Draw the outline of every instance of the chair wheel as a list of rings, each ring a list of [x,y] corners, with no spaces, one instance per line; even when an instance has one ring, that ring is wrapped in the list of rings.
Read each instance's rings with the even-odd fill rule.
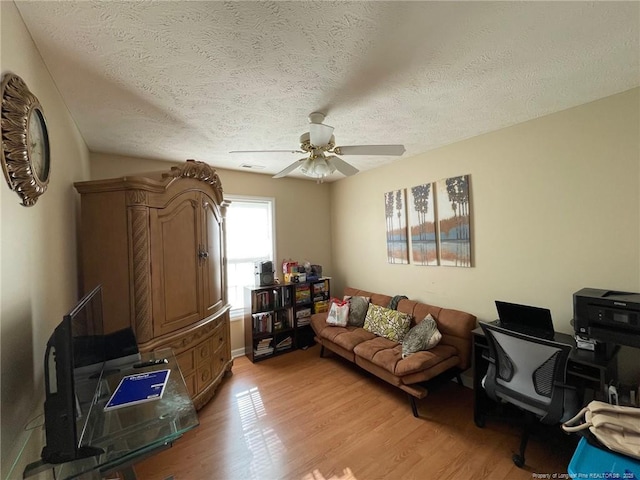
[[[482,428],[484,428],[486,423],[485,421],[485,417],[483,416],[476,416],[475,418],[474,416],[474,421],[477,427]]]
[[[512,457],[512,459],[514,463],[518,468],[522,468],[524,466],[525,462],[524,463],[524,458],[522,457],[518,454],[514,454]]]

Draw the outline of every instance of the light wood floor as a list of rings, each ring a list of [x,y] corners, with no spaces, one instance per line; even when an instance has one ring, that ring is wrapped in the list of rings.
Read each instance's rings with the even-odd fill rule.
[[[488,420],[484,430],[475,426],[472,413],[473,407],[472,390],[449,382],[418,402],[421,418],[413,418],[406,394],[334,355],[321,359],[317,345],[305,351],[298,351],[253,364],[245,356],[235,360],[232,376],[224,380],[213,400],[199,411],[200,426],[183,436],[169,449],[137,465],[136,470],[139,480],[164,480],[173,476],[177,480],[252,480],[309,479],[311,471],[318,470],[323,477],[339,476],[348,466],[358,480],[391,479],[454,479],[531,480],[534,473],[566,473],[574,446],[573,439],[561,433],[547,437],[531,437],[527,451],[525,469],[517,469],[510,458],[519,444],[519,429],[504,422]]]

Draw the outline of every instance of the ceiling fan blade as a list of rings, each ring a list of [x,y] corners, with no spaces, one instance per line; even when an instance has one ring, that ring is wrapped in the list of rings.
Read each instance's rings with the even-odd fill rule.
[[[302,154],[307,153],[301,150],[247,150],[243,151],[231,151],[228,153],[298,153]]]
[[[286,176],[297,168],[301,166],[303,161],[307,160],[306,156],[305,158],[298,160],[284,169],[273,176],[272,178],[280,178]]]
[[[337,170],[346,176],[354,175],[360,171],[340,158],[333,155],[326,157],[327,161],[331,163]]]
[[[310,143],[315,146],[319,146],[319,147],[327,145],[330,141],[333,134],[334,127],[319,123],[310,123],[309,125]]]
[[[398,156],[402,155],[405,151],[404,145],[362,145],[358,146],[342,146],[333,148],[335,153],[341,155],[383,155]]]

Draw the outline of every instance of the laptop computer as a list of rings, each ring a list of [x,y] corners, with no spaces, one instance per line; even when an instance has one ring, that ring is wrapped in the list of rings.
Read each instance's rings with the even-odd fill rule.
[[[555,332],[552,320],[550,309],[504,302],[495,300],[499,321],[499,325],[504,328],[540,338],[553,340]]]

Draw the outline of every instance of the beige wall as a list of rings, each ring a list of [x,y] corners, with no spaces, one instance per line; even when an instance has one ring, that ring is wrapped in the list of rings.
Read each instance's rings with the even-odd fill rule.
[[[46,342],[53,329],[77,299],[76,266],[76,198],[72,189],[72,182],[88,178],[89,158],[88,151],[13,2],[2,1],[0,5],[1,29],[1,74],[12,72],[22,77],[31,91],[38,97],[46,117],[51,147],[51,175],[48,189],[33,207],[22,207],[17,194],[10,190],[4,179],[0,180],[1,227],[0,234],[0,337],[1,401],[0,405],[2,478],[6,478],[17,450],[24,436],[23,432],[26,421],[32,417],[34,408],[41,400],[43,393],[43,358]],[[35,461],[39,456],[39,450],[27,461]],[[11,478],[19,478],[22,472],[11,473]]]
[[[331,256],[330,205],[329,184],[318,184],[314,181],[289,178],[273,179],[268,175],[220,169],[217,169],[225,194],[271,197],[275,199],[276,245],[276,267],[286,257],[302,262],[307,260],[323,266],[323,274],[330,276],[332,271]],[[91,179],[109,178],[149,171],[169,170],[174,163],[162,161],[91,153]],[[232,322],[231,331],[231,348],[235,351],[244,348],[244,332],[242,322]]]
[[[433,304],[465,310],[484,320],[496,319],[495,299],[542,306],[551,309],[557,331],[572,332],[572,294],[583,287],[640,291],[640,88],[605,99],[470,139],[342,180],[332,185],[332,215],[334,283],[339,289],[347,285],[392,295],[401,294]],[[464,268],[387,264],[383,193],[463,174],[471,174],[472,222],[474,268]]]

